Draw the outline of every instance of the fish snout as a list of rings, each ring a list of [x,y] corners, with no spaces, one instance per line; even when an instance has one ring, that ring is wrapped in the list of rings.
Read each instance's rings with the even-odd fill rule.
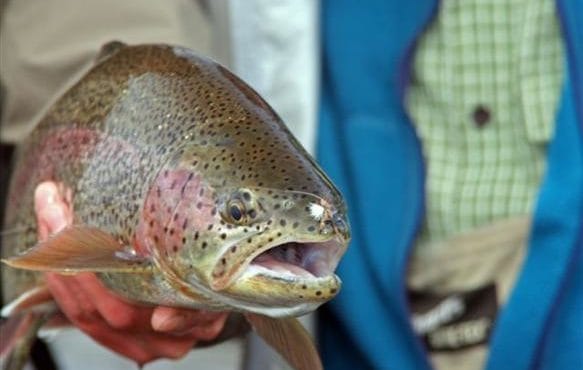
[[[345,240],[349,240],[351,237],[350,227],[347,219],[345,215],[341,213],[337,212],[332,216],[332,222],[334,226],[335,231],[345,239]]]

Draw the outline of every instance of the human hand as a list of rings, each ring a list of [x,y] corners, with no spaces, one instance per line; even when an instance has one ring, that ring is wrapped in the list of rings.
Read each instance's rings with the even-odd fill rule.
[[[144,307],[128,303],[107,290],[93,273],[81,273],[70,276],[66,276],[53,273],[45,273],[45,279],[48,287],[61,310],[70,322],[104,346],[135,361],[141,365],[159,358],[181,358],[200,341],[209,341],[214,339],[222,332],[228,314],[162,307]],[[35,192],[35,209],[37,217],[39,240],[43,240],[53,233],[57,232],[73,222],[71,203],[71,191],[50,181],[39,184]]]

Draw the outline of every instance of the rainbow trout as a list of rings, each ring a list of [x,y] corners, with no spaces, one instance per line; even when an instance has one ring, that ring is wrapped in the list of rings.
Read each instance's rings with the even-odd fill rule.
[[[106,45],[93,68],[54,104],[19,150],[9,195],[2,252],[4,266],[3,283],[6,291],[4,316],[27,318],[28,333],[33,335],[43,317],[41,307],[51,300],[39,271],[70,273],[94,271],[106,287],[125,298],[143,304],[241,312],[255,329],[297,369],[313,370],[322,367],[312,342],[294,317],[312,311],[337,294],[341,282],[333,272],[350,239],[343,197],[270,107],[253,89],[222,66],[185,48],[162,45],[127,46],[118,42]],[[35,187],[42,181],[57,181],[72,190],[73,225],[37,244],[33,196]]]

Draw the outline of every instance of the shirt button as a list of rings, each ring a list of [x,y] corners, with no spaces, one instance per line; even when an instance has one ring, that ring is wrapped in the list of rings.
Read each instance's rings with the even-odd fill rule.
[[[491,114],[489,110],[485,107],[482,105],[478,105],[475,109],[472,115],[475,125],[479,128],[481,128],[488,124],[491,118]]]

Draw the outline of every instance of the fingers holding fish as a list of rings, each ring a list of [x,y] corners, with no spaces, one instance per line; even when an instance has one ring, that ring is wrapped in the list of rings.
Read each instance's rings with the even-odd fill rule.
[[[202,341],[211,341],[217,338],[224,328],[228,316],[229,315],[225,314],[215,320],[204,325],[197,325],[190,330],[190,335],[194,336],[198,339]]]
[[[170,333],[184,333],[193,330],[198,330],[205,334],[203,340],[212,340],[221,332],[228,316],[227,313],[196,310],[188,310],[161,306],[154,309],[151,322],[152,328],[156,331]],[[207,338],[209,336],[212,338]]]
[[[197,340],[189,336],[179,337],[168,335],[164,335],[157,333],[151,333],[129,334],[127,332],[113,329],[114,330],[96,330],[92,336],[96,341],[110,349],[124,356],[133,360],[138,364],[142,365],[155,360],[164,358],[179,359],[186,355],[192,348],[196,346]]]
[[[91,332],[91,337],[102,345],[117,353],[134,361],[140,365],[159,359],[166,358],[178,359],[187,354],[197,343],[196,339],[187,336],[183,337],[178,337],[156,333],[145,333],[133,334],[123,330],[118,330],[111,328],[107,329],[96,322],[85,328]]]
[[[92,302],[94,308],[110,327],[120,330],[126,330],[136,332],[156,332],[176,336],[189,336],[198,340],[211,340],[220,334],[228,315],[224,313],[187,309],[183,309],[161,306],[153,308],[130,303],[107,290],[95,275],[90,273],[80,273],[70,277],[79,283],[79,288],[87,294],[85,300]],[[66,281],[69,277],[63,277]]]
[[[52,233],[59,231],[72,222],[73,217],[72,212],[68,204],[70,205],[71,191],[63,188],[54,182],[43,182],[37,186],[34,196],[35,211],[37,216],[38,234],[40,240],[44,240]]]
[[[206,340],[206,336],[199,337],[196,332],[190,331],[181,335],[177,333],[160,333],[153,330],[150,325],[153,308],[134,306],[122,301],[104,288],[93,274],[85,273],[72,276],[65,276],[47,272],[46,277],[47,285],[53,294],[61,310],[74,325],[101,344],[122,355],[132,359],[138,363],[143,364],[159,358],[180,358],[196,345],[199,339]],[[98,306],[95,301],[103,302]]]
[[[108,326],[120,330],[125,330],[137,332],[151,330],[149,324],[153,309],[152,308],[129,303],[107,290],[94,274],[90,273],[79,273],[74,276],[62,278],[66,281],[75,281],[81,291],[83,291],[87,301],[92,305],[91,310],[96,310],[100,316],[104,319]]]
[[[60,309],[71,322],[82,329],[96,321],[102,321],[103,318],[95,306],[87,293],[78,281],[76,276],[65,276],[54,273],[45,273],[45,281],[47,286],[51,292]]]

